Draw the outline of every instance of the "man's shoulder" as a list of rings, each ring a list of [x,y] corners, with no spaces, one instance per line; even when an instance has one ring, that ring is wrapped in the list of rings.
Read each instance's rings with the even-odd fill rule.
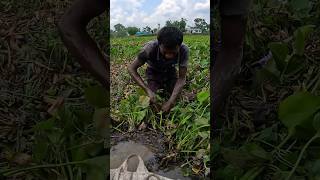
[[[158,46],[158,41],[156,40],[153,40],[146,42],[144,45],[145,48],[154,48]]]
[[[186,44],[182,43],[180,48],[185,51],[189,51],[189,48]]]
[[[150,57],[155,55],[157,51],[158,44],[157,40],[152,40],[150,41],[149,41],[143,44],[143,48],[142,48],[140,53],[145,54],[143,55],[147,58],[151,58]]]

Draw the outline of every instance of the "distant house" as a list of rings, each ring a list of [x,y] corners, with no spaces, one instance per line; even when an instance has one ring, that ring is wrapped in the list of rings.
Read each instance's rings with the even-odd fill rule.
[[[202,32],[202,30],[198,28],[194,27],[188,27],[186,30],[187,33],[194,34],[201,34]]]
[[[134,35],[136,36],[140,36],[151,35],[153,33],[147,32],[138,32]]]

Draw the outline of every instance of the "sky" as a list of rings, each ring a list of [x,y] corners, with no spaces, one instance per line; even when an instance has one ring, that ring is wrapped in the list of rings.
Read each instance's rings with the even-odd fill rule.
[[[114,29],[114,25],[119,23],[127,27],[130,26],[135,26],[140,28],[148,26],[152,28],[157,28],[159,23],[162,28],[167,20],[179,20],[183,18],[187,19],[187,26],[193,26],[194,24],[193,20],[196,18],[201,18],[205,19],[208,24],[210,21],[210,0],[110,0],[110,25],[111,29]]]

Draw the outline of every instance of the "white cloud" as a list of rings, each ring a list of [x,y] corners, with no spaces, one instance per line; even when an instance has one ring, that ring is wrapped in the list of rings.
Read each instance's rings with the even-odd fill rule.
[[[208,0],[205,2],[199,2],[195,4],[195,10],[206,10],[210,9],[210,1]]]
[[[115,24],[120,23],[126,26],[135,26],[142,27],[149,26],[152,28],[157,27],[158,22],[163,26],[165,25],[165,21],[170,20],[178,20],[182,18],[186,18],[188,20],[186,24],[191,26],[194,24],[193,21],[195,18],[204,18],[209,24],[210,20],[210,0],[163,0],[153,9],[151,11],[149,6],[148,8],[148,1],[144,0],[111,0],[110,5],[111,5],[110,12],[110,17],[111,29]],[[152,13],[147,13],[147,11],[150,12]]]

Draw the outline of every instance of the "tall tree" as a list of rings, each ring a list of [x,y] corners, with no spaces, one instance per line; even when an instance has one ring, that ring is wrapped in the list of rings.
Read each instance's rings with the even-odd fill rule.
[[[209,28],[207,27],[209,27],[206,21],[205,20],[205,19],[200,18],[196,18],[195,20],[194,18],[195,27],[201,30],[202,33],[204,33],[208,32]]]
[[[139,30],[139,28],[135,27],[127,27],[126,29],[130,36],[131,35],[135,35]]]
[[[118,32],[125,31],[126,27],[125,29],[125,26],[119,23],[115,25],[114,24],[115,31]]]
[[[165,27],[166,26],[168,27],[173,26],[171,20],[167,20],[166,23]]]
[[[186,30],[186,23],[187,19],[181,18],[180,22],[179,23],[179,29],[183,32],[187,31]]]
[[[120,24],[119,22],[118,24],[114,25],[115,31],[114,35],[117,37],[122,37],[127,36],[127,31],[124,25]]]
[[[178,28],[183,32],[187,31],[186,30],[186,23],[187,19],[181,18],[181,19],[180,21],[174,20],[176,21],[167,20],[166,22],[166,26],[169,27],[174,27]]]
[[[156,28],[155,27],[152,31],[154,32],[152,33],[155,33],[159,30]]]
[[[145,26],[147,27],[143,28],[143,31],[146,32],[151,32],[151,28],[149,26]]]

